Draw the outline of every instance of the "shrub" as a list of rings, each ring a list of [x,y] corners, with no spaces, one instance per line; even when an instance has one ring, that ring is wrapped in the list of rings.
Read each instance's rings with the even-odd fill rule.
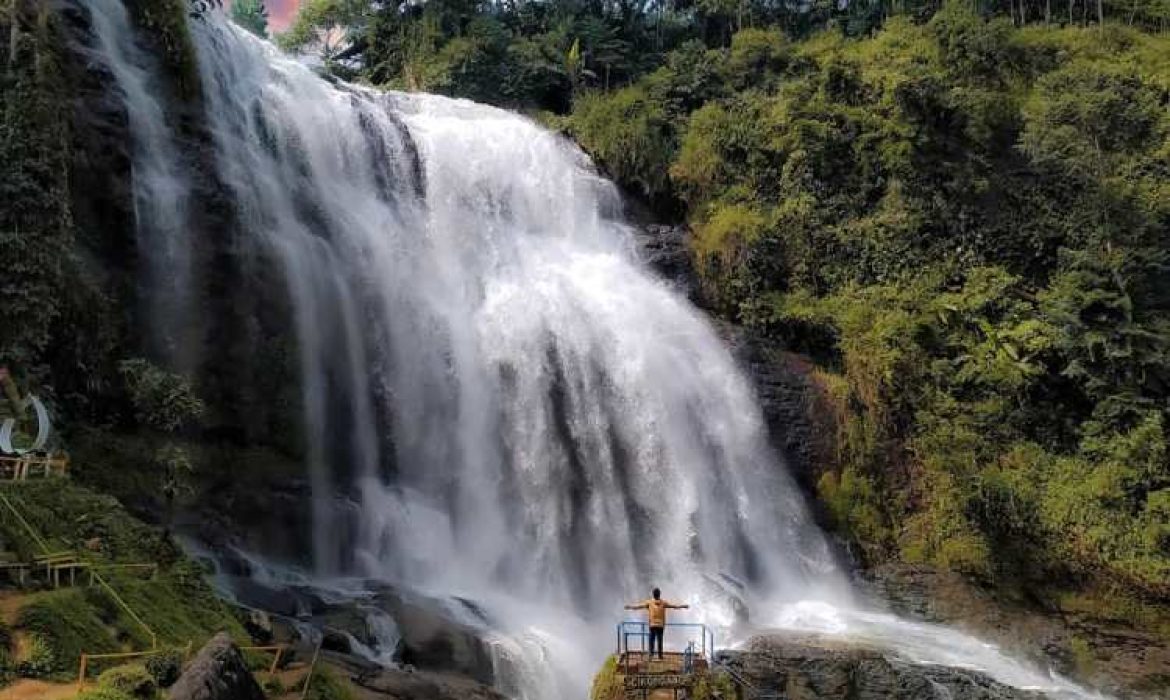
[[[33,634],[28,637],[27,656],[17,663],[17,675],[28,678],[47,678],[51,676],[57,664],[57,656],[48,640],[40,634]]]
[[[157,685],[155,679],[142,664],[131,664],[112,668],[102,673],[98,679],[98,686],[114,689],[131,697],[143,700],[149,700],[157,694]]]
[[[711,700],[715,698],[723,698],[728,699],[737,697],[736,688],[730,676],[725,673],[709,674],[703,675],[696,684],[692,696],[694,700]]]
[[[121,691],[107,687],[95,687],[84,691],[77,696],[75,700],[134,700],[133,697]]]
[[[180,676],[182,669],[182,655],[176,651],[167,651],[157,655],[148,657],[144,666],[160,687],[170,687]]]
[[[284,695],[287,691],[287,689],[279,677],[274,676],[264,681],[263,686],[266,695],[273,697]]]
[[[606,661],[595,676],[591,687],[590,700],[613,700],[624,697],[624,691],[622,682],[617,673],[617,657],[611,655]]]
[[[651,199],[667,195],[669,187],[666,171],[675,151],[674,133],[663,106],[652,98],[644,88],[638,86],[625,88],[609,94],[589,93],[576,102],[570,124],[573,135],[592,156],[622,185]]]
[[[312,677],[306,700],[353,700],[353,694],[345,684],[334,676],[331,672],[323,668],[318,668]]]
[[[68,672],[81,653],[117,652],[119,648],[96,610],[87,600],[84,591],[76,589],[49,592],[40,596],[37,600],[20,611],[16,627],[27,631],[45,647],[48,653],[41,663],[47,663],[51,667],[44,674],[54,671]],[[20,675],[29,675],[22,670]]]

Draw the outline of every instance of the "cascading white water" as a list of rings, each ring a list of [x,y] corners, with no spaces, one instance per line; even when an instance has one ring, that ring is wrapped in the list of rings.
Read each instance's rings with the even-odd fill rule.
[[[138,246],[143,252],[145,312],[151,335],[151,350],[184,371],[191,371],[197,361],[191,351],[196,345],[190,341],[191,318],[190,307],[191,270],[190,247],[186,233],[190,186],[167,118],[158,97],[157,64],[133,42],[130,17],[120,0],[92,0],[92,16],[98,45],[94,48],[99,59],[109,66],[124,96],[130,128],[135,137],[132,144],[133,192],[134,213],[137,221]]]
[[[854,608],[848,586],[767,439],[753,392],[713,330],[700,314],[638,264],[615,191],[571,144],[517,115],[463,101],[420,95],[389,94],[328,82],[259,40],[215,17],[194,24],[209,128],[217,143],[218,167],[252,245],[281,264],[295,316],[315,519],[314,554],[318,576],[362,575],[451,600],[473,599],[485,616],[454,603],[449,614],[490,629],[506,692],[528,700],[584,696],[589,677],[608,650],[622,603],[643,597],[652,584],[695,605],[694,618],[730,630],[746,610],[754,624],[855,635],[899,650],[916,662],[969,665],[1013,684],[1080,695],[1075,685],[1030,670],[968,636]],[[343,486],[358,494],[359,530],[354,552],[340,550],[334,492]],[[126,26],[100,26],[108,62],[125,63]],[[389,639],[397,634],[390,620],[379,620],[378,632]],[[344,422],[329,415],[338,401],[346,407]],[[129,103],[142,97],[124,85]]]

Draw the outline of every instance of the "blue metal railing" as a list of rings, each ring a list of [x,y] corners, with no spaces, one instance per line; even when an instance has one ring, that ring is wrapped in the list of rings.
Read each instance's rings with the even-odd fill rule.
[[[644,653],[648,652],[649,625],[643,621],[633,621],[627,620],[617,624],[617,652],[619,656],[634,651]],[[700,649],[695,650],[695,639],[688,640],[688,646],[684,652],[684,657],[689,652],[693,659],[697,650],[700,658],[710,658],[715,649],[715,640],[714,633],[706,625],[697,623],[668,623],[664,626],[668,629],[679,629],[696,630],[700,637],[699,641]],[[636,638],[640,643],[639,647],[635,649],[630,648],[630,638]]]

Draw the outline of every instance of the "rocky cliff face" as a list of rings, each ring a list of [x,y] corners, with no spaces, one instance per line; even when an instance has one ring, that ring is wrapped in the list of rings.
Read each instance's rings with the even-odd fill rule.
[[[742,651],[722,652],[723,664],[750,687],[749,693],[761,697],[781,697],[787,700],[1039,700],[1043,695],[1006,686],[979,673],[960,669],[909,664],[881,651],[814,637],[768,636],[752,639]]]

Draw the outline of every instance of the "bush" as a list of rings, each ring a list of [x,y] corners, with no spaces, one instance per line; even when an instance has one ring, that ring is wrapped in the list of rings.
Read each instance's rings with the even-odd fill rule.
[[[577,101],[569,124],[573,135],[610,175],[622,185],[651,199],[667,196],[669,185],[666,171],[675,149],[673,129],[663,107],[641,87],[630,87],[609,94],[589,93]]]
[[[68,589],[41,594],[34,603],[23,608],[18,616],[17,627],[27,631],[43,645],[48,652],[40,663],[50,665],[44,675],[54,671],[65,672],[73,670],[73,665],[82,653],[116,652],[120,649],[93,605],[87,601],[84,590]],[[28,675],[23,670],[20,675]]]
[[[157,685],[155,679],[142,664],[133,664],[112,668],[102,673],[98,679],[98,687],[106,687],[123,693],[133,698],[149,700],[157,695]]]
[[[84,691],[77,696],[75,700],[136,700],[131,696],[118,690],[107,687],[95,687]]]
[[[27,678],[49,678],[56,669],[58,659],[52,646],[46,638],[39,634],[31,634],[28,639],[27,654],[25,658],[18,662],[16,669],[17,675]]]
[[[284,695],[287,691],[287,689],[279,677],[274,676],[263,682],[263,689],[268,697],[273,697]]]
[[[611,655],[606,660],[602,667],[595,676],[591,687],[590,700],[614,700],[625,697],[622,682],[617,673],[617,657]]]
[[[325,668],[318,668],[312,676],[306,700],[353,700],[354,696],[346,685]]]
[[[145,667],[160,687],[170,687],[180,676],[182,669],[182,655],[176,651],[169,651],[146,658]]]

